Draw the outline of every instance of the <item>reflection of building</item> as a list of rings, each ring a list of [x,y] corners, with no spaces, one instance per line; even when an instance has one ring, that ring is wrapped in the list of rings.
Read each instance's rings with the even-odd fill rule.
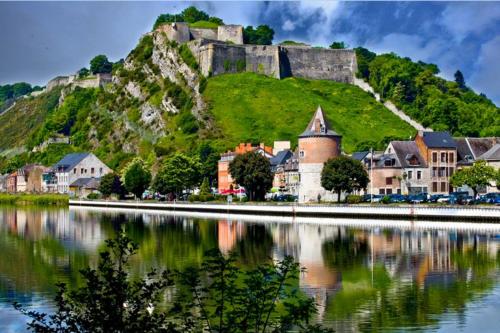
[[[239,239],[244,235],[244,230],[245,225],[242,223],[222,220],[217,223],[218,237],[218,245],[221,252],[227,253],[234,249],[234,247]]]

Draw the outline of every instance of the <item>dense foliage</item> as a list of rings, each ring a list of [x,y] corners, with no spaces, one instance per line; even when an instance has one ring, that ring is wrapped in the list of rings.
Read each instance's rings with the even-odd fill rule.
[[[38,91],[43,89],[37,85],[33,87],[29,84],[24,82],[19,82],[19,83],[0,85],[0,108],[3,103],[10,99],[14,99],[21,96],[29,94],[33,91]]]
[[[138,246],[121,232],[116,239],[106,241],[107,248],[101,253],[97,267],[80,270],[85,284],[81,288],[70,291],[65,283],[59,283],[55,299],[56,311],[51,315],[26,309],[16,302],[15,307],[33,320],[26,325],[29,329],[39,333],[96,332],[283,332],[292,328],[307,332],[325,332],[321,327],[308,325],[316,310],[314,300],[297,292],[297,283],[301,269],[292,257],[286,257],[281,261],[258,265],[256,269],[244,270],[236,265],[234,255],[224,256],[217,248],[207,252],[201,267],[188,267],[181,271],[152,271],[142,279],[132,279],[129,270],[130,258],[137,253]]]
[[[136,198],[140,198],[144,192],[149,186],[151,182],[152,177],[149,168],[141,158],[137,157],[130,162],[126,165],[122,173],[121,179],[124,186],[127,191],[134,194]]]
[[[24,205],[47,206],[51,205],[56,206],[67,206],[69,202],[69,198],[67,195],[53,194],[0,194],[0,204],[17,205]]]
[[[408,58],[402,58],[392,53],[388,54],[377,55],[363,48],[356,48],[358,62],[359,76],[367,80],[374,89],[384,99],[390,100],[407,114],[421,123],[426,127],[430,127],[435,130],[446,130],[457,136],[500,136],[500,109],[483,94],[479,95],[466,86],[462,74],[459,70],[455,75],[456,82],[448,81],[437,76],[439,70],[436,65],[412,61]]]
[[[494,167],[487,165],[486,161],[482,160],[478,160],[470,167],[466,167],[458,170],[450,177],[450,182],[454,187],[458,187],[466,185],[472,189],[474,193],[474,198],[476,198],[479,189],[484,187],[489,186],[498,178],[498,171]]]
[[[267,25],[260,25],[255,28],[252,26],[248,26],[244,28],[243,33],[243,39],[245,44],[267,45],[271,45],[274,37],[274,30]]]
[[[194,6],[190,6],[185,9],[179,14],[163,14],[159,15],[154,24],[153,31],[161,25],[166,23],[181,22],[186,22],[191,24],[195,27],[199,27],[201,28],[208,27],[212,28],[223,24],[222,19],[215,17],[209,16],[205,11],[199,10]],[[203,22],[203,25],[198,23]]]
[[[103,176],[100,181],[99,187],[99,191],[104,197],[108,197],[113,194],[114,194],[121,198],[126,194],[126,191],[119,176],[114,173],[110,173]]]
[[[347,48],[347,44],[344,43],[346,42],[340,41],[334,41],[329,47],[329,48],[334,49],[345,49]]]
[[[178,196],[182,194],[184,190],[191,190],[196,186],[200,184],[201,178],[201,164],[198,157],[191,157],[181,153],[178,153],[168,158],[164,161],[153,182],[153,188],[158,192],[164,194],[172,193]]]
[[[347,156],[341,156],[329,159],[324,165],[321,174],[321,186],[327,190],[336,192],[338,195],[338,202],[340,202],[342,192],[351,193],[354,191],[365,189],[369,181],[368,175],[362,163]]]
[[[229,163],[229,170],[232,177],[237,184],[244,187],[249,200],[264,200],[267,192],[272,188],[273,176],[269,159],[256,152],[249,152],[244,154],[238,155]]]
[[[108,60],[107,56],[103,55],[96,55],[90,62],[90,70],[93,74],[102,73],[111,73],[113,64]]]

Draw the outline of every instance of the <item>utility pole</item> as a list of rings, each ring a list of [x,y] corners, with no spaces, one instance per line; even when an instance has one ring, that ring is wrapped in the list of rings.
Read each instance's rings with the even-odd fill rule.
[[[371,161],[370,164],[370,203],[373,203],[373,148],[370,148]]]

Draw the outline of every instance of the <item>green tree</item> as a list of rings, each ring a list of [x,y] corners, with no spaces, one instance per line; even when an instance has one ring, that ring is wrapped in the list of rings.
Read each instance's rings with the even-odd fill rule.
[[[271,45],[274,37],[274,30],[266,25],[260,25],[254,29],[253,26],[247,26],[243,31],[243,35],[244,43],[246,44],[267,45]]]
[[[190,6],[183,10],[181,13],[182,16],[184,21],[190,23],[194,23],[198,21],[208,21],[210,17],[209,16],[208,14],[203,11],[199,10],[194,6]]]
[[[105,175],[101,178],[99,189],[99,193],[100,191],[104,197],[108,197],[112,194],[115,194],[121,197],[122,197],[125,193],[126,192],[118,175],[114,173],[110,173]]]
[[[229,167],[230,174],[237,184],[244,187],[249,198],[249,200],[264,200],[266,193],[272,188],[273,176],[270,163],[268,159],[260,154],[255,152],[249,152],[237,156],[230,162]]]
[[[100,73],[111,73],[112,69],[112,64],[105,55],[96,55],[90,62],[90,70],[93,74]]]
[[[205,177],[200,187],[200,195],[207,195],[211,194],[211,191],[209,183],[208,178]]]
[[[346,49],[347,47],[347,45],[342,41],[335,41],[328,47],[331,49]]]
[[[201,164],[197,157],[191,157],[181,153],[176,153],[165,161],[156,176],[153,183],[153,188],[157,191],[163,194],[172,193],[179,195],[185,190],[190,190],[200,183]]]
[[[466,185],[472,189],[475,197],[476,197],[480,187],[489,186],[492,181],[494,181],[497,176],[497,172],[492,166],[488,166],[485,160],[481,160],[475,162],[473,166],[460,169],[455,172],[450,179],[450,183],[455,187]]]
[[[220,155],[218,151],[214,149],[210,143],[206,142],[202,142],[198,147],[197,151],[200,161],[202,165],[201,176],[208,179],[210,185],[214,187],[214,182],[216,182],[218,175],[218,160],[220,159]]]
[[[363,47],[359,47],[354,49],[356,53],[357,63],[358,67],[358,71],[357,76],[362,78],[369,79],[369,65],[372,60],[376,57],[376,54]]]
[[[121,180],[124,186],[127,191],[134,194],[137,198],[141,198],[141,196],[144,192],[149,186],[151,181],[151,174],[144,161],[141,158],[137,157],[130,162],[126,165],[123,171]]]
[[[369,181],[368,175],[361,162],[358,161],[346,156],[340,156],[335,158],[332,158],[325,162],[321,174],[321,183],[322,187],[329,191],[335,191],[338,195],[338,202],[340,202],[341,194],[343,192],[351,193],[355,190],[365,189]]]
[[[463,75],[461,71],[459,70],[457,70],[454,75],[455,81],[460,89],[465,89],[466,87],[465,80]]]
[[[78,78],[83,78],[87,77],[90,73],[89,69],[88,69],[84,67],[82,68],[78,71]]]

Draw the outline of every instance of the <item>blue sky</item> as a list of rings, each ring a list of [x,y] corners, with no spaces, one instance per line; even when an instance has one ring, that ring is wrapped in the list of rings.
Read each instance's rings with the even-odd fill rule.
[[[268,24],[276,30],[275,41],[290,39],[306,42],[313,45],[328,45],[335,40],[345,41],[351,46],[363,46],[377,52],[394,52],[413,59],[438,64],[443,77],[450,79],[458,68],[464,73],[467,83],[477,91],[485,93],[499,105],[500,97],[500,2],[345,2],[323,1],[281,2],[261,2],[255,1],[227,2],[196,2],[195,5],[213,15],[223,18],[226,23],[238,23],[246,25]],[[0,84],[22,81],[43,85],[54,76],[72,73],[84,66],[96,54],[106,54],[113,60],[125,57],[136,44],[142,33],[148,32],[159,13],[176,13],[193,2],[0,2]]]

